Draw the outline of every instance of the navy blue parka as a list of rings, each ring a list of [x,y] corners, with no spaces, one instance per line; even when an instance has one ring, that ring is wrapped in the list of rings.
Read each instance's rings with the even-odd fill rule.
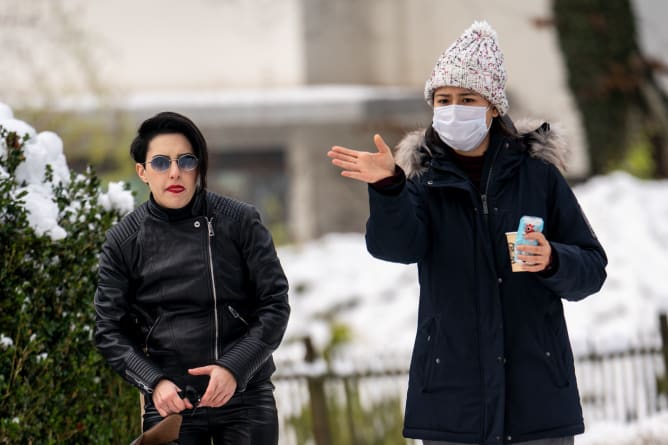
[[[403,435],[418,439],[483,444],[509,443],[578,434],[585,431],[574,369],[574,364],[561,300],[579,300],[598,291],[606,278],[606,255],[557,165],[564,149],[557,135],[546,124],[515,137],[493,131],[485,157],[480,189],[476,188],[447,151],[425,142],[424,131],[410,135],[400,145],[394,158],[409,178],[391,193],[369,186],[370,213],[366,235],[367,248],[373,256],[387,261],[418,264],[420,291],[417,330],[411,362]],[[516,230],[521,215],[541,216],[544,220],[544,233],[553,250],[553,269],[542,273],[512,272],[505,234]]]

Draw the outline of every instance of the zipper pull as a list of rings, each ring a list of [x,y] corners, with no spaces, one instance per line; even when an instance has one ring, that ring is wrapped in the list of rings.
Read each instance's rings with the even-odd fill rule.
[[[152,394],[153,390],[139,378],[139,376],[130,370],[126,368],[125,373],[125,374],[135,381],[138,386],[145,392],[148,394]]]
[[[482,194],[481,197],[483,208],[483,212],[485,216],[488,215],[488,211],[487,196],[486,194]]]
[[[209,237],[213,237],[214,235],[213,225],[212,223],[213,219],[211,218],[206,218],[209,235]]]
[[[238,319],[246,325],[248,326],[248,322],[230,305],[228,305],[228,309],[230,313],[231,313],[233,317]]]

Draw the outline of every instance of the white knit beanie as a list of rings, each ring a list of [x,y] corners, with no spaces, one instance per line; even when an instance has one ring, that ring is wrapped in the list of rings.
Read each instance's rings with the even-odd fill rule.
[[[505,93],[506,73],[504,66],[504,57],[498,45],[497,34],[486,21],[475,21],[438,59],[429,79],[427,80],[424,93],[426,101],[433,107],[433,95],[436,89],[446,86],[452,86],[470,89],[478,93],[490,102],[498,111],[502,115],[506,114],[509,106]]]

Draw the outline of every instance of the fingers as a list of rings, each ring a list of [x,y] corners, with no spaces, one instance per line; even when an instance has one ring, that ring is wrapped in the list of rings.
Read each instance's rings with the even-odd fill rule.
[[[543,246],[536,246],[523,245],[517,246],[518,252],[517,258],[520,260],[522,269],[526,271],[536,272],[544,269],[548,266],[550,259],[550,251]]]
[[[342,169],[341,176],[367,183],[374,183],[378,181],[391,176],[395,173],[396,169],[395,163],[390,148],[385,142],[380,135],[374,135],[374,142],[379,152],[375,153],[364,151],[358,151],[339,146],[333,146],[328,153],[328,157],[332,158],[332,164]]]
[[[343,147],[334,146],[328,153],[328,157],[332,158],[332,164],[344,170],[341,174],[344,176],[349,177],[345,171],[359,172],[360,168],[357,162],[359,154],[358,153]]]
[[[368,172],[363,173],[369,169],[361,166],[357,163],[342,160],[338,159],[332,159],[332,164],[342,169],[341,176],[353,179],[364,182],[375,182],[369,178]]]
[[[354,160],[365,154],[372,154],[367,152],[354,150],[340,146],[333,146],[327,155],[331,158],[338,159],[343,161],[354,162]],[[373,139],[378,152],[382,154],[392,154],[391,148],[388,146],[380,135],[376,134]]]
[[[520,260],[520,264],[523,268],[530,267],[535,267],[539,266],[546,267],[547,265],[547,260],[542,257],[531,255],[518,255],[518,260]]]
[[[391,150],[390,148],[379,134],[375,134],[373,139],[376,146],[378,150],[378,152],[383,153],[390,153],[391,155]]]
[[[219,407],[225,404],[233,397],[237,387],[236,381],[234,377],[229,371],[222,367],[215,365],[206,368],[211,368],[210,378],[208,386],[200,402],[200,406]]]
[[[192,375],[210,375],[213,370],[213,366],[211,365],[210,365],[202,367],[194,368],[188,370],[188,373]]]
[[[544,270],[549,266],[552,252],[552,248],[542,232],[531,232],[525,235],[525,238],[529,240],[535,240],[539,245],[532,245],[524,244],[515,246],[518,251],[518,259],[523,262],[522,269],[529,272],[539,272]]]
[[[190,401],[186,398],[183,399],[185,409],[193,409],[194,407]]]
[[[220,407],[226,403],[231,399],[234,394],[234,391],[231,391],[227,388],[213,387],[210,385],[202,398],[200,402],[200,406],[216,407]]]
[[[548,243],[547,240],[542,232],[530,232],[526,234],[525,233],[525,238],[529,240],[533,240],[537,241],[539,245],[543,245]]]
[[[329,152],[328,151],[328,156],[333,157],[342,155],[354,158],[357,158],[361,152],[356,150],[351,149],[341,146],[333,146]],[[383,153],[387,153],[391,154],[391,148],[386,144],[384,140],[379,134],[375,134],[373,138],[375,144],[378,152]]]
[[[516,246],[516,250],[522,254],[529,255],[540,255],[544,254],[546,250],[544,246],[539,246],[541,245],[536,246],[530,245],[519,244],[517,245]]]
[[[223,402],[220,400],[228,401],[231,395],[225,399],[226,394],[223,387],[216,376],[216,372],[219,367],[212,365],[190,369],[187,372],[192,375],[208,375],[211,377],[205,394],[200,398],[199,406],[204,406],[215,407],[222,406]]]
[[[188,408],[189,410],[193,406],[187,401],[182,400],[179,395],[180,390],[177,386],[170,382],[165,381],[166,383],[159,384],[154,391],[152,398],[154,405],[162,417],[166,417],[171,414],[178,413]]]
[[[359,167],[355,163],[338,159],[333,159],[331,163],[345,170],[358,172],[360,171]]]
[[[340,146],[333,146],[329,152],[328,151],[328,156],[331,157],[344,156],[352,158],[357,158],[360,152],[355,150]]]
[[[547,266],[547,264],[543,263],[533,263],[529,264],[522,264],[521,267],[523,271],[530,272],[540,272],[544,270]]]

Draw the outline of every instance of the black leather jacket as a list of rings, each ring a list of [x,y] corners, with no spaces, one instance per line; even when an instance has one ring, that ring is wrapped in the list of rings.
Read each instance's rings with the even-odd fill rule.
[[[187,376],[188,368],[217,364],[229,370],[236,377],[238,391],[267,382],[275,369],[271,355],[282,339],[290,311],[287,295],[288,283],[276,254],[271,235],[261,222],[258,212],[250,205],[211,193],[199,192],[194,199],[191,215],[175,221],[150,199],[109,230],[100,256],[98,285],[95,297],[97,347],[115,371],[146,393],[151,393],[160,379],[169,378],[179,385],[192,384],[203,393],[208,380]]]

